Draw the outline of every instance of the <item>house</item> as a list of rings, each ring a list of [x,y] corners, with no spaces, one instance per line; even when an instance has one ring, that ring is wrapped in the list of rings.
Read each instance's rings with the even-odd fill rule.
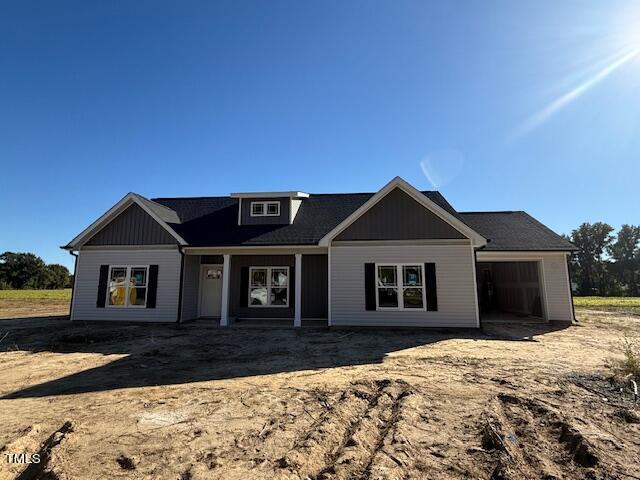
[[[77,257],[71,311],[71,320],[98,321],[179,322],[208,317],[223,326],[249,319],[263,321],[286,320],[297,327],[310,320],[331,326],[479,327],[481,319],[514,316],[568,322],[574,319],[567,259],[575,247],[524,212],[457,212],[438,191],[419,191],[398,176],[376,193],[312,194],[297,191],[280,192],[234,193],[227,197],[168,198],[149,199],[131,192],[64,247]]]

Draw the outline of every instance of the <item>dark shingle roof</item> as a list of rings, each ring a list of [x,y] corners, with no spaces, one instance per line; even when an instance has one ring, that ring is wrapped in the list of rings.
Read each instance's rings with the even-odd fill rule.
[[[292,225],[237,225],[238,213],[238,199],[229,197],[155,198],[154,201],[175,211],[181,223],[170,223],[171,227],[192,246],[227,246],[308,245],[317,244],[319,240],[368,200],[375,193],[353,193],[349,194],[312,194],[303,201]],[[572,245],[524,212],[480,212],[458,213],[438,191],[424,191],[428,198],[490,240],[485,250],[573,250]]]
[[[303,201],[293,223],[282,225],[237,225],[238,213],[238,199],[227,197],[179,198],[162,198],[153,200],[175,210],[181,220],[181,224],[171,225],[191,246],[273,245],[316,244],[327,233],[370,198],[372,194],[328,194],[312,195]]]
[[[505,212],[459,212],[460,217],[473,229],[490,240],[484,249],[490,251],[570,251],[577,250],[575,246],[523,211],[507,211]]]

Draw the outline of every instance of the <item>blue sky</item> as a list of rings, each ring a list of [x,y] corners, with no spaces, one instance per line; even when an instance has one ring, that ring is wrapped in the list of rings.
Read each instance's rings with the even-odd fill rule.
[[[225,195],[233,191],[300,190],[311,192],[374,191],[398,174],[421,189],[440,189],[458,210],[525,210],[561,234],[586,221],[605,221],[612,224],[639,223],[640,129],[640,36],[632,26],[640,23],[640,2],[564,1],[393,1],[73,2],[3,2],[0,6],[0,217],[0,251],[32,251],[48,261],[72,266],[72,258],[59,248],[131,190],[149,196]]]

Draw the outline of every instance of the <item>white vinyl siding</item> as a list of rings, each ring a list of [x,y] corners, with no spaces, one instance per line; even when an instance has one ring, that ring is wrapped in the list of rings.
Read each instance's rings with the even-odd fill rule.
[[[412,246],[384,245],[369,246],[365,244],[356,246],[331,246],[330,262],[331,286],[331,325],[376,326],[472,327],[477,327],[474,275],[474,260],[470,245],[420,245]],[[364,263],[391,264],[414,264],[435,263],[437,286],[438,311],[411,310],[395,311],[391,310],[369,311],[365,310],[365,288]]]
[[[173,322],[177,321],[181,256],[177,249],[159,249],[135,249],[119,250],[115,249],[93,250],[80,250],[78,257],[76,287],[73,298],[73,320],[84,321],[106,320],[111,321],[168,322]],[[98,308],[96,304],[100,269],[100,265],[154,265],[158,265],[158,282],[155,308]]]
[[[573,321],[573,310],[569,285],[566,256],[564,253],[560,254],[552,254],[543,256],[543,264],[544,286],[549,320],[564,321]]]

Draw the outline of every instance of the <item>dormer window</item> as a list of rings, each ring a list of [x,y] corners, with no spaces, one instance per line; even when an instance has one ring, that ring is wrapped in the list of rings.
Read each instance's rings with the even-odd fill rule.
[[[280,201],[262,201],[258,202],[251,202],[251,217],[261,217],[265,216],[274,217],[280,216]]]

